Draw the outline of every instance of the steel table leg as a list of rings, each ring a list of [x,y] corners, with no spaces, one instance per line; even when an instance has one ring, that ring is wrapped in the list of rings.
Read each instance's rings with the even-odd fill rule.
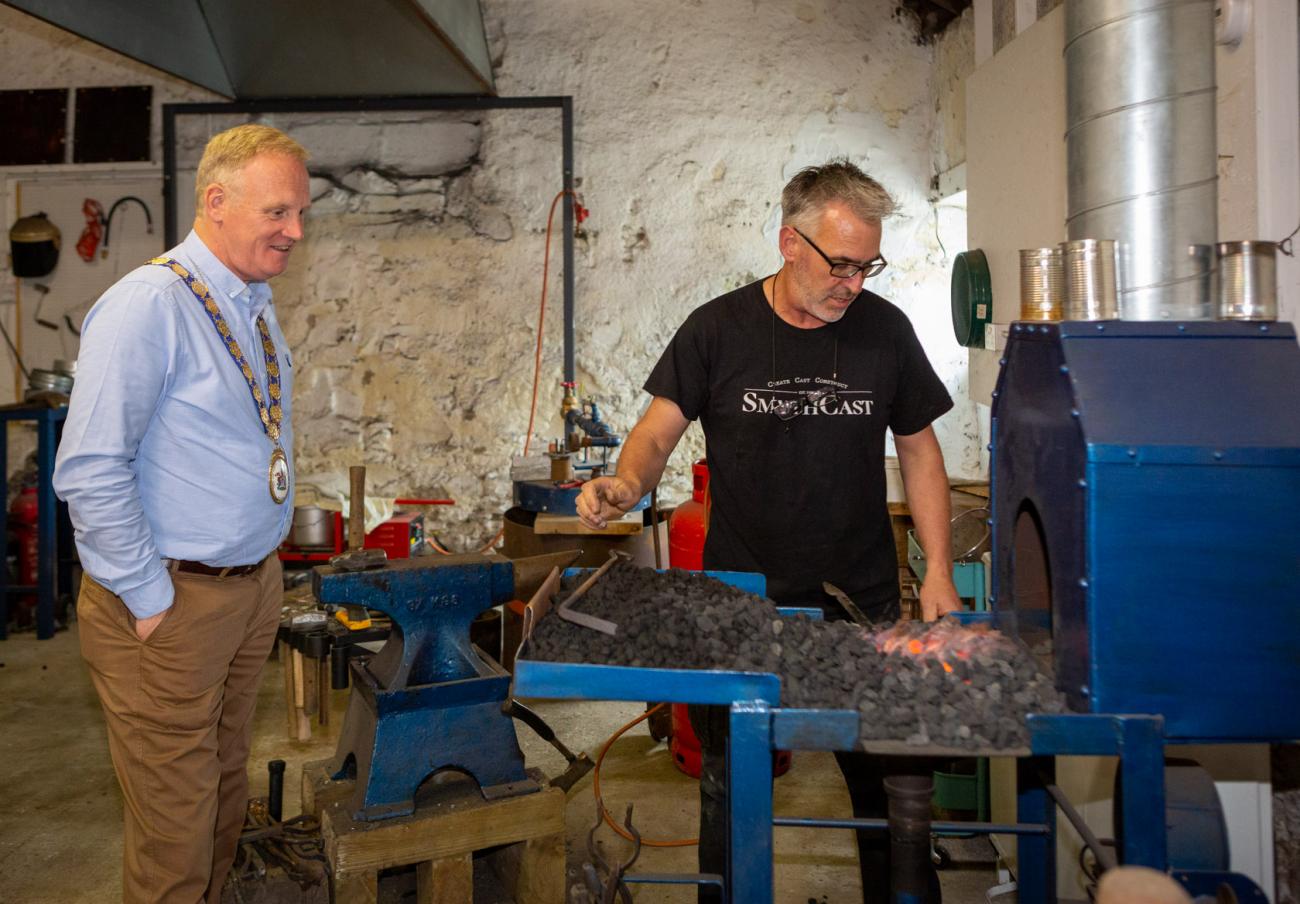
[[[765,703],[754,701],[732,703],[730,715],[730,736],[728,750],[729,828],[730,832],[727,900],[749,904],[771,903],[774,893],[772,807],[772,736],[770,707]]]
[[[8,421],[0,421],[0,552],[7,546],[8,494],[7,440]],[[9,577],[7,561],[0,561],[0,639],[6,639],[9,613],[8,599],[9,595]]]
[[[38,555],[36,629],[38,639],[49,639],[55,635],[55,571],[57,512],[55,496],[52,483],[56,452],[55,423],[51,416],[37,417],[38,437]]]
[[[1055,767],[1053,757],[1039,757],[1020,758],[1017,762],[1017,802],[1018,822],[1044,824],[1048,829],[1047,834],[1035,836],[1020,836],[1017,841],[1017,876],[1019,901],[1023,904],[1053,904],[1056,900],[1056,818],[1055,805],[1045,788],[1045,783],[1054,781]]]
[[[80,588],[72,585],[73,566],[78,562],[75,544],[75,539],[67,503],[56,498],[56,571],[55,598],[60,601],[65,593],[70,596],[69,607],[74,607]],[[55,451],[61,442],[64,420],[58,419],[55,423]],[[51,468],[51,482],[54,470]]]
[[[1167,867],[1167,843],[1163,719],[1158,716],[1116,716],[1123,795],[1122,812],[1123,844],[1119,859],[1122,864],[1146,866],[1164,872]]]

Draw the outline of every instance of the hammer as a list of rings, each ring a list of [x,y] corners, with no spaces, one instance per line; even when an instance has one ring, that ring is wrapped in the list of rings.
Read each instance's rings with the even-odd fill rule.
[[[361,571],[384,567],[388,562],[385,549],[364,549],[364,520],[365,466],[351,466],[349,470],[350,485],[348,532],[348,550],[329,559],[328,566],[343,571]],[[347,605],[337,615],[344,625],[351,630],[362,630],[371,626],[370,614],[364,606]]]
[[[502,709],[504,713],[527,724],[542,739],[556,748],[569,764],[568,768],[560,775],[550,781],[550,785],[559,788],[567,794],[576,783],[594,768],[594,763],[585,752],[575,754],[560,741],[551,727],[536,713],[512,697],[503,704]]]
[[[344,571],[361,571],[385,566],[388,554],[382,549],[364,549],[365,528],[364,523],[365,479],[366,468],[363,464],[349,467],[350,488],[348,528],[348,548],[346,552],[332,557],[328,562],[331,567]]]

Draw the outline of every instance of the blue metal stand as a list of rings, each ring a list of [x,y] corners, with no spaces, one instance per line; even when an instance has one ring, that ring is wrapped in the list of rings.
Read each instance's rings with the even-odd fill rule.
[[[773,891],[773,825],[831,828],[887,828],[886,820],[772,817],[771,750],[856,750],[858,713],[850,710],[779,709],[779,679],[770,674],[630,668],[529,661],[526,656],[517,660],[514,692],[523,696],[564,699],[641,700],[647,686],[657,687],[656,697],[672,702],[731,704],[728,779],[731,788],[745,791],[730,795],[730,849],[726,883],[729,901],[771,902]],[[1120,863],[1167,869],[1164,770],[1164,720],[1155,715],[1066,714],[1029,716],[1030,748],[997,753],[1018,756],[1018,822],[1008,825],[983,822],[933,823],[934,831],[979,834],[1014,834],[1020,838],[1018,885],[1022,904],[1053,904],[1056,900],[1056,805],[1046,789],[1054,780],[1054,756],[1119,756],[1125,790],[1123,812],[1117,815],[1124,839]],[[935,755],[932,749],[918,748],[916,755]],[[890,754],[910,752],[892,744]]]
[[[8,535],[8,459],[7,430],[9,423],[17,421],[35,421],[38,435],[37,459],[38,467],[38,572],[36,585],[10,585],[7,567],[0,567],[0,640],[7,637],[9,594],[36,593],[36,630],[38,639],[49,639],[55,634],[55,602],[60,589],[70,589],[71,535],[66,506],[56,499],[52,483],[57,443],[68,408],[25,407],[0,409],[0,538]]]
[[[529,660],[527,639],[516,661],[513,692],[524,697],[643,701],[647,687],[656,687],[655,698],[666,702],[729,705],[731,734],[727,754],[729,787],[744,792],[730,794],[728,867],[725,879],[726,900],[756,904],[773,901],[773,829],[775,825],[815,828],[887,830],[886,819],[774,817],[772,809],[772,750],[859,751],[857,711],[780,708],[780,682],[775,674],[637,668]],[[933,822],[930,829],[941,834],[1010,834],[1019,837],[1018,899],[1024,904],[1056,904],[1057,805],[1048,787],[1055,784],[1055,756],[1117,756],[1123,783],[1123,807],[1116,812],[1116,827],[1123,840],[1118,862],[1164,870],[1169,868],[1164,756],[1166,743],[1186,743],[1185,738],[1167,739],[1163,715],[1072,714],[1028,715],[1029,748],[981,752],[908,746],[897,742],[869,746],[868,752],[925,756],[999,755],[1019,757],[1017,823]],[[1215,880],[1243,888],[1253,887],[1249,880],[1231,873],[1176,871],[1173,875],[1188,887],[1212,887]],[[762,596],[766,582],[758,575],[712,571],[711,575]],[[993,612],[962,614],[966,623],[992,621]],[[780,615],[804,614],[819,618],[819,611],[778,608]],[[656,874],[643,880],[662,884],[673,879]],[[701,883],[701,877],[681,875],[675,881]],[[913,899],[896,896],[895,904]]]
[[[765,701],[756,700],[732,703],[728,749],[729,827],[728,885],[733,902],[748,902],[770,899],[773,887],[772,828],[772,761],[771,710]]]

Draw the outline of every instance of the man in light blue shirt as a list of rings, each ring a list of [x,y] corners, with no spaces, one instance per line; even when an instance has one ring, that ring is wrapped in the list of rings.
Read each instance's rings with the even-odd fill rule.
[[[55,490],[68,503],[85,577],[77,603],[80,643],[106,716],[112,757],[125,800],[124,897],[129,902],[216,902],[234,856],[247,802],[246,768],[257,685],[276,632],[282,599],[281,572],[275,550],[289,529],[292,507],[292,360],[274,313],[267,280],[285,271],[292,247],[301,239],[309,196],[305,149],[287,136],[267,126],[245,124],[211,138],[197,171],[195,228],[180,245],[124,277],[99,299],[83,323],[78,372],[54,473]]]

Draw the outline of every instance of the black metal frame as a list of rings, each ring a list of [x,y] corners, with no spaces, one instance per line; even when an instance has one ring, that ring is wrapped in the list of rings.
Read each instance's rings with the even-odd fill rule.
[[[228,102],[163,104],[162,109],[164,232],[166,247],[172,247],[178,242],[177,203],[175,188],[176,162],[176,120],[178,116],[228,113],[249,114],[369,111],[436,111],[526,109],[557,109],[561,110],[562,178],[564,191],[573,193],[573,105],[571,96],[503,97],[480,95],[427,95],[407,96],[346,98],[294,98],[251,100]],[[576,381],[574,347],[574,204],[566,202],[563,206],[563,271],[564,381]]]

